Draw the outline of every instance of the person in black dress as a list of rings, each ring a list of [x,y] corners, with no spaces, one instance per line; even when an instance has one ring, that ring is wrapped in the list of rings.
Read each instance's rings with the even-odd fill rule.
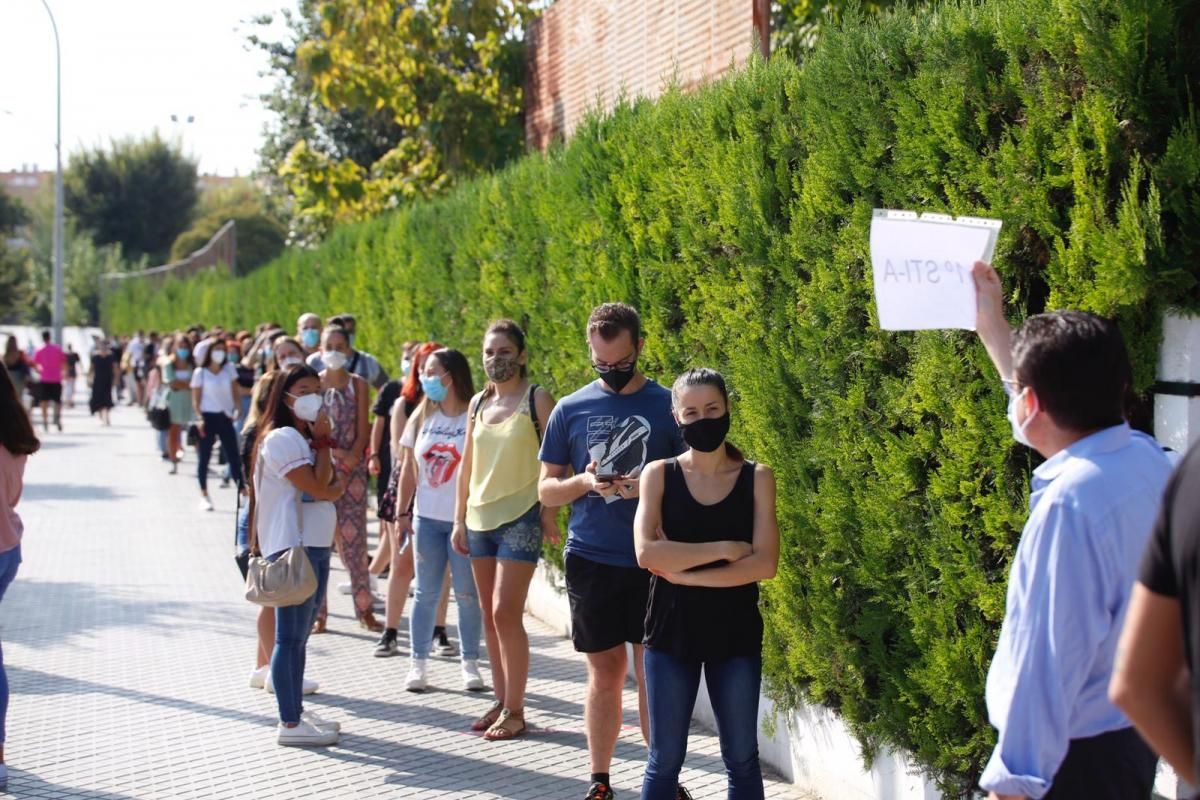
[[[760,800],[764,795],[757,743],[757,713],[761,680],[762,621],[758,607],[758,582],[775,576],[779,549],[775,502],[775,480],[771,469],[747,460],[726,438],[731,420],[725,379],[711,369],[692,369],[680,377],[672,388],[673,412],[690,450],[676,458],[650,463],[640,478],[640,502],[634,523],[635,547],[639,565],[653,572],[645,624],[645,668],[650,721],[650,751],[641,796],[644,800],[672,800],[688,794],[677,783],[686,754],[688,732],[702,670],[716,717],[730,800]]]
[[[91,414],[99,414],[104,425],[110,425],[109,412],[114,407],[113,390],[119,368],[119,362],[113,353],[107,341],[102,339],[97,343],[96,352],[92,355],[89,373],[89,381],[91,385],[91,395],[89,405]]]

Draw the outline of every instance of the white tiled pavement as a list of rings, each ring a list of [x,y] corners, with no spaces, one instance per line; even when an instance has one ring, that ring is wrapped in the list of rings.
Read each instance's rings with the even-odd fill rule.
[[[374,637],[356,627],[348,598],[331,592],[330,633],[310,640],[309,674],[321,680],[321,692],[308,700],[311,708],[343,723],[342,743],[330,749],[282,749],[273,742],[276,713],[272,695],[246,688],[253,655],[255,608],[240,598],[240,578],[232,560],[234,490],[212,489],[217,511],[198,512],[194,458],[173,478],[155,451],[153,434],[137,409],[119,408],[107,430],[78,409],[65,415],[66,432],[45,435],[43,451],[30,459],[20,511],[26,523],[23,566],[0,607],[0,632],[12,693],[8,719],[9,792],[15,797],[161,800],[185,798],[583,798],[589,765],[582,721],[585,667],[568,643],[529,619],[533,653],[527,717],[536,730],[523,740],[490,744],[466,729],[492,698],[460,691],[457,663],[442,659],[432,669],[433,691],[418,696],[402,690],[407,658],[377,659],[370,655]],[[684,782],[698,798],[724,797],[724,781],[716,738],[694,729]],[[634,715],[628,714],[612,772],[618,798],[636,798],[646,756]],[[801,797],[800,791],[771,778],[767,797]],[[332,584],[346,576],[335,558]],[[635,708],[635,694],[627,689],[626,710]]]

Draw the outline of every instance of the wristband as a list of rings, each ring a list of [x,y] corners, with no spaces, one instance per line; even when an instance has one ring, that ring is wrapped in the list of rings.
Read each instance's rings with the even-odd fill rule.
[[[315,439],[311,442],[311,446],[315,449],[331,449],[335,448],[336,444],[332,439],[328,438],[322,439]]]

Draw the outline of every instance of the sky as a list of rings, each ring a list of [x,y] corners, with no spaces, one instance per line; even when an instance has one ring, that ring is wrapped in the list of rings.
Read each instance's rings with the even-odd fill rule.
[[[257,97],[271,86],[271,79],[260,76],[267,58],[246,43],[252,17],[296,5],[290,0],[47,0],[57,22],[62,52],[62,133],[64,168],[70,153],[118,138],[147,136],[157,128],[164,137],[181,142],[184,152],[198,160],[201,174],[244,175],[255,169],[262,128],[269,118]],[[0,153],[0,171],[36,165],[43,170],[55,169],[55,72],[53,31],[42,0],[0,0]]]

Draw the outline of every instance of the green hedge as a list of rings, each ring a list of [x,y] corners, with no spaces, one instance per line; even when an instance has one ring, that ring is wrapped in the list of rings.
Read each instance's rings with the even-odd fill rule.
[[[872,207],[885,206],[995,216],[1006,221],[997,253],[1015,321],[1049,307],[1078,307],[1117,317],[1130,341],[1141,391],[1153,380],[1161,311],[1168,303],[1193,306],[1200,230],[1200,134],[1187,100],[1196,75],[1195,4],[1148,0],[995,0],[850,20],[827,35],[801,68],[783,61],[756,64],[696,94],[671,93],[587,122],[565,148],[528,157],[503,173],[461,186],[445,198],[338,231],[318,250],[290,253],[241,281],[205,276],[153,290],[130,283],[105,304],[110,328],[168,327],[199,319],[242,327],[267,318],[289,325],[300,311],[356,311],[364,347],[394,363],[403,338],[434,337],[474,352],[487,321],[507,314],[527,323],[537,379],[563,394],[590,378],[582,329],[594,303],[624,298],[641,308],[649,334],[646,369],[666,381],[692,363],[713,365],[727,373],[736,392],[735,440],[778,471],[783,542],[780,574],[766,589],[768,690],[786,704],[812,699],[836,708],[860,736],[868,755],[882,743],[907,748],[954,795],[971,787],[992,746],[982,688],[1003,612],[1008,564],[1025,515],[1030,451],[1012,444],[1001,387],[974,335],[955,332],[883,334],[874,323],[867,236]]]

